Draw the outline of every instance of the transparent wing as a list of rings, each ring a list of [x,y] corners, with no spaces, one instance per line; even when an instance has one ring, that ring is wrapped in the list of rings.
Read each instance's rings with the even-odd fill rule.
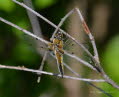
[[[22,35],[21,41],[22,40],[24,44],[27,44],[25,45],[29,48],[27,49],[34,52],[37,52],[37,49],[41,51],[45,51],[48,50],[47,46],[43,44],[41,44],[38,46],[37,47],[36,40],[38,43],[38,40],[32,38],[27,35],[23,34],[25,35]]]
[[[75,52],[79,52],[80,48],[74,41],[66,37],[64,40],[64,50],[65,50],[72,54],[78,54]],[[89,47],[89,43],[87,42],[79,42],[83,45],[88,49],[91,49]]]
[[[74,41],[66,37],[64,39],[64,47],[63,45],[64,48],[63,49],[69,53],[73,55],[75,55],[83,59],[83,60],[87,60],[86,61],[91,63],[92,61],[90,57],[77,45]],[[80,43],[86,47],[90,52],[92,48],[91,47],[89,42],[85,40],[86,41],[80,42]],[[66,56],[66,55],[65,54],[65,56]]]

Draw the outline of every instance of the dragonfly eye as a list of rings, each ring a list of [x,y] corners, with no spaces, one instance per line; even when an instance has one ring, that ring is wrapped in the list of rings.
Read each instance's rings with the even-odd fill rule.
[[[57,32],[54,37],[55,39],[62,40],[63,36],[61,32]]]

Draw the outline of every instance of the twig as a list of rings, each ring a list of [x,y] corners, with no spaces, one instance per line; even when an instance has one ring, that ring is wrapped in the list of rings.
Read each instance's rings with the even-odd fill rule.
[[[33,14],[33,13],[28,10],[26,10],[31,24],[32,25],[33,33],[38,36],[41,37],[43,37],[41,30],[41,29],[37,16]],[[32,9],[34,10],[34,8],[32,4],[32,1],[30,0],[23,0],[24,3]]]
[[[0,63],[0,69],[9,69],[18,70],[30,72],[35,73],[41,73],[47,75],[55,76],[56,75],[50,72],[42,71],[31,69],[30,69],[23,67],[17,66],[19,67],[14,66],[10,66],[2,65]],[[105,80],[101,79],[90,79],[80,78],[68,76],[64,75],[63,78],[70,79],[83,81],[94,82],[105,82]],[[61,77],[61,75],[59,74],[56,76]]]
[[[26,34],[36,39],[41,41],[42,42],[46,44],[50,43],[49,42],[37,36],[26,30],[22,28],[21,28],[18,26],[6,20],[1,17],[0,16],[0,21],[1,21],[19,30],[24,32]]]
[[[33,13],[37,16],[39,17],[48,23],[52,26],[56,28],[57,28],[57,26],[47,19],[41,15],[30,8],[23,3],[18,2],[20,1],[13,0],[12,1],[21,6],[25,8]]]
[[[45,51],[45,53],[42,60],[39,70],[40,71],[42,71],[44,66],[45,60],[46,60],[48,51]],[[40,73],[38,73],[38,77],[39,75],[37,82],[40,83],[41,77],[42,74]]]
[[[111,79],[109,77],[102,69],[101,75],[105,80],[107,83],[116,88],[119,89],[119,85],[116,84],[118,83],[116,83]]]
[[[87,35],[88,35],[93,47],[94,53],[94,58],[95,58],[98,63],[99,61],[99,57],[98,53],[95,42],[94,38],[90,31],[90,30],[87,25],[79,9],[77,8],[75,8],[76,12],[77,12],[82,23],[82,25]]]
[[[74,55],[67,53],[69,52],[64,51],[64,55],[65,54],[70,57],[75,59],[81,63],[82,64],[90,68],[95,71],[97,71],[92,65],[78,57]]]
[[[74,11],[74,9],[72,10],[65,15],[61,20],[57,27],[53,33],[53,34],[50,40],[52,41],[54,37],[56,32],[57,32],[64,22]]]

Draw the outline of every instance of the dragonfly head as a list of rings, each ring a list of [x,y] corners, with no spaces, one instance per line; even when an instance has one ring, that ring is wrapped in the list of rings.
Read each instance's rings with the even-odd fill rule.
[[[54,38],[59,40],[63,40],[63,34],[61,32],[57,32],[54,37]]]

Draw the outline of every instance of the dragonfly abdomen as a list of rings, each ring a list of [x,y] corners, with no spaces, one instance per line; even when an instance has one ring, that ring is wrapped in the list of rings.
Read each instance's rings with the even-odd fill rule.
[[[61,53],[59,51],[58,53],[56,49],[55,54],[55,55],[57,59],[58,68],[60,73],[63,79],[64,72],[63,59],[63,57]]]

